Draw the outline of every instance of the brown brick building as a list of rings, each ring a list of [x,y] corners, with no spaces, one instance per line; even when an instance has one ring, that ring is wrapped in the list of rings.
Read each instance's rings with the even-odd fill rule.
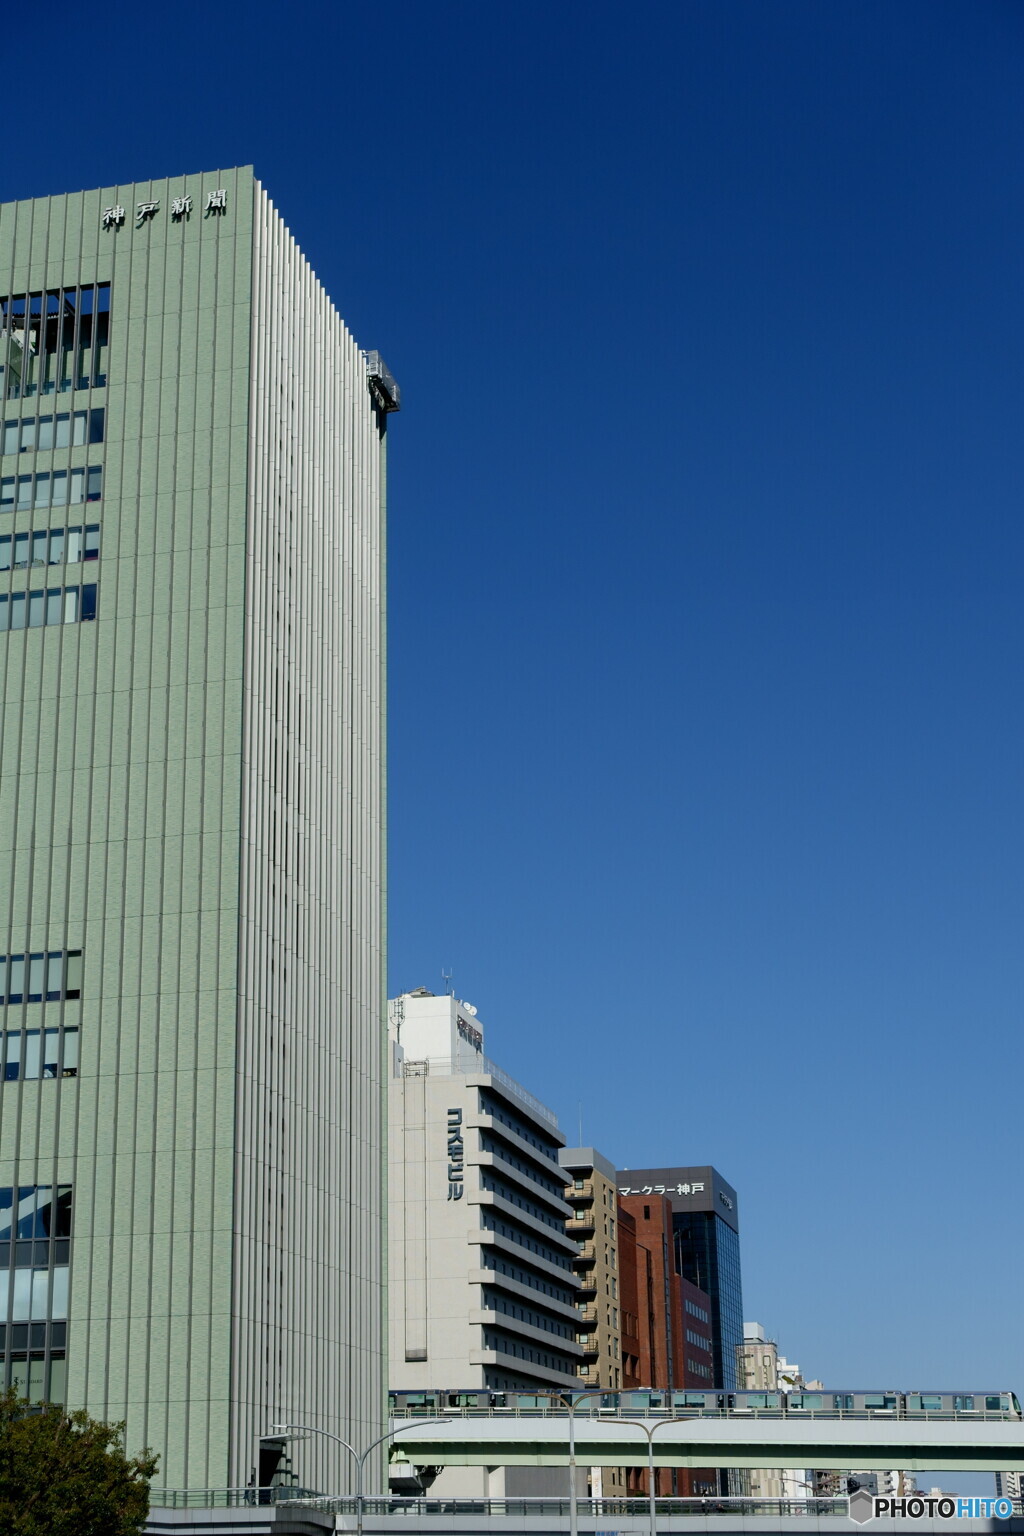
[[[675,1266],[671,1201],[666,1196],[619,1196],[619,1239],[623,1388],[656,1388],[675,1390],[691,1387],[709,1389],[713,1384],[710,1296],[680,1276]],[[658,1495],[716,1493],[720,1484],[714,1469],[662,1469],[658,1474]],[[629,1487],[646,1492],[646,1471],[629,1469]]]

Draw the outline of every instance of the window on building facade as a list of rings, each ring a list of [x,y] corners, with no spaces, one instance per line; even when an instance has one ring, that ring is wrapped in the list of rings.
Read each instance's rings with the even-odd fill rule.
[[[82,975],[82,950],[27,953],[0,957],[0,1005],[52,1001],[73,1000],[81,997]]]
[[[100,524],[77,527],[33,530],[13,535],[0,535],[0,571],[52,565],[81,563],[97,559],[100,551]]]
[[[95,583],[81,586],[52,588],[0,596],[0,632],[95,620],[96,614],[97,588]]]
[[[71,1209],[71,1185],[0,1187],[0,1354],[4,1368],[4,1383],[14,1383],[20,1392],[35,1401],[44,1398],[59,1402],[64,1400]]]
[[[0,1031],[0,1079],[5,1082],[77,1076],[78,1062],[78,1028],[55,1028],[42,1030],[36,1029]]]
[[[104,387],[107,381],[107,351],[109,339],[110,283],[46,290],[0,297],[0,398],[23,399],[56,394],[79,389]]]
[[[0,477],[0,513],[98,502],[102,496],[103,469],[101,464],[79,468],[4,476]]]
[[[101,443],[104,439],[105,414],[103,407],[69,413],[15,418],[4,421],[0,438],[0,454],[6,455],[17,452],[43,451]]]

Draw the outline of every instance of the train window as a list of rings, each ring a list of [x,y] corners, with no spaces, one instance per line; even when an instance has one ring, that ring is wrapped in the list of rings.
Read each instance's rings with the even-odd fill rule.
[[[940,1395],[910,1395],[907,1400],[908,1412],[939,1412],[942,1408],[942,1400]]]
[[[822,1394],[803,1393],[801,1394],[790,1394],[788,1399],[789,1407],[801,1411],[820,1411],[822,1407]]]
[[[753,1409],[762,1409],[779,1407],[779,1396],[775,1393],[764,1393],[748,1392],[741,1395],[746,1407]]]
[[[675,1393],[675,1406],[694,1409],[703,1409],[705,1405],[705,1395],[702,1393]]]
[[[896,1397],[882,1394],[867,1394],[864,1398],[864,1407],[868,1410],[895,1411],[897,1403]]]
[[[999,1396],[986,1396],[985,1401],[986,1411],[999,1411],[1007,1407],[1005,1399]]]
[[[834,1397],[834,1408],[841,1411],[853,1411],[853,1398],[852,1394],[836,1394]]]
[[[973,1395],[956,1395],[953,1399],[954,1410],[959,1411],[974,1411],[974,1399]]]

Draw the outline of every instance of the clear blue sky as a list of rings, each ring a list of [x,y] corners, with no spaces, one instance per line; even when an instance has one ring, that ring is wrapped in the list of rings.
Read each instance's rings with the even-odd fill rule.
[[[441,984],[442,966],[481,1011],[492,1055],[558,1109],[572,1141],[582,1100],[585,1139],[625,1166],[713,1161],[741,1192],[746,1307],[807,1370],[840,1385],[1024,1385],[1020,1216],[1022,961],[1024,238],[1021,153],[1024,8],[1013,3],[678,0],[674,4],[342,3],[238,6],[117,0],[96,14],[57,4],[10,57],[4,199],[252,161],[363,345],[380,347],[405,393],[391,436],[391,952],[393,988]]]

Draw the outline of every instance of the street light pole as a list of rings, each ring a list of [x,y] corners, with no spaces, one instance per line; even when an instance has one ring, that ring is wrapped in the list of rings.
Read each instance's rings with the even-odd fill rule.
[[[659,1420],[650,1430],[643,1421],[616,1417],[602,1421],[608,1423],[613,1422],[640,1429],[647,1437],[648,1449],[649,1515],[649,1528],[650,1536],[656,1536],[657,1521],[653,1440],[655,1434],[666,1425],[674,1425],[691,1422],[688,1418],[672,1418]]]
[[[363,1536],[363,1475],[365,1463],[370,1453],[385,1441],[391,1440],[404,1431],[452,1421],[448,1419],[433,1419],[411,1422],[390,1430],[376,1439],[360,1454],[345,1440],[333,1433],[316,1427],[294,1424],[275,1425],[271,1427],[273,1433],[285,1434],[294,1431],[320,1435],[333,1440],[347,1451],[356,1463],[356,1536]]]
[[[575,1408],[584,1398],[605,1396],[609,1389],[605,1388],[590,1388],[578,1393],[571,1391],[551,1395],[566,1404],[568,1409],[569,1427],[568,1439],[569,1443],[569,1528],[570,1536],[578,1536],[578,1519],[576,1477],[575,1436]]]

